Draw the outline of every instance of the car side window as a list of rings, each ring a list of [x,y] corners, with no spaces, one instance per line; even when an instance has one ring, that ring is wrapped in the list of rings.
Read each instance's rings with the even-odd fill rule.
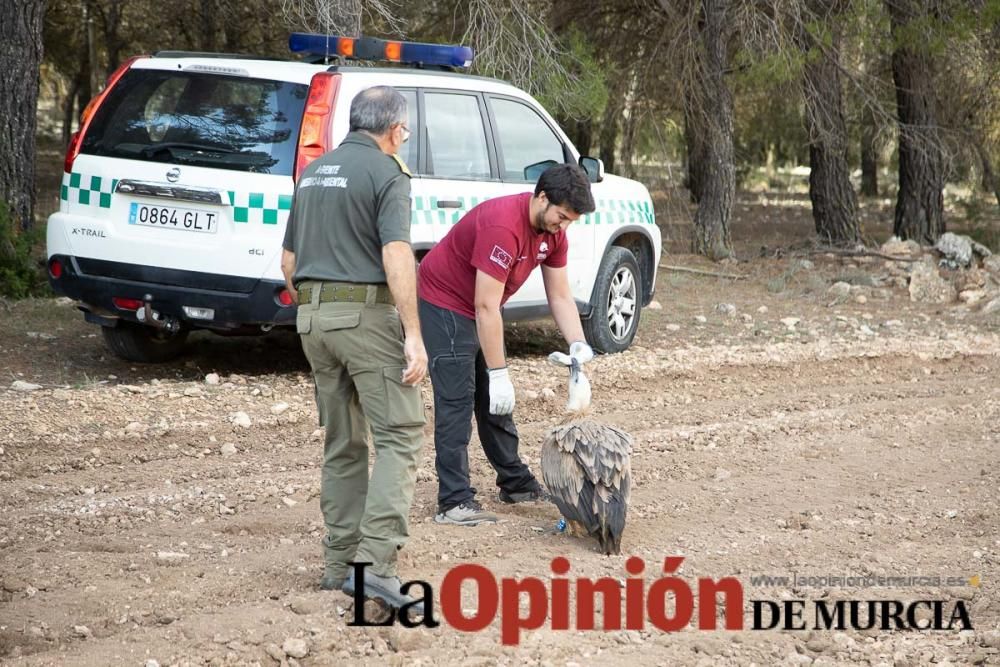
[[[544,161],[564,162],[563,144],[537,112],[524,103],[504,98],[490,97],[490,103],[496,125],[498,146],[501,157],[503,181],[526,181],[525,168]]]
[[[418,111],[416,90],[410,90],[400,89],[399,91],[407,101],[407,118],[406,127],[411,131],[411,136],[409,140],[400,147],[399,154],[411,172],[417,173],[417,151],[418,147],[417,132],[417,122]]]
[[[491,175],[485,129],[477,95],[427,92],[424,95],[424,110],[427,146],[427,173],[438,178],[473,179],[490,179]]]

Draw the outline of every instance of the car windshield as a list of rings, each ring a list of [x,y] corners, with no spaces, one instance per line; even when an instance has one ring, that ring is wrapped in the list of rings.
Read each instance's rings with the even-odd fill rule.
[[[178,163],[260,173],[292,175],[299,128],[308,91],[307,85],[240,77],[146,69],[131,69],[112,90],[95,115],[81,147],[81,153],[148,161]]]

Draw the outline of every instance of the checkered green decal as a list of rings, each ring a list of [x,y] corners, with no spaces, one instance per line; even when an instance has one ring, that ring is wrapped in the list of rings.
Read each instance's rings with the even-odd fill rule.
[[[60,199],[71,204],[98,206],[102,208],[110,208],[112,196],[119,179],[96,176],[90,176],[75,172],[70,174],[64,172],[60,192]]]
[[[609,199],[596,201],[597,210],[593,213],[582,217],[579,224],[591,225],[656,224],[650,201],[623,200]],[[452,225],[458,222],[465,213],[475,206],[489,199],[489,197],[460,197],[456,198],[461,204],[461,208],[453,208],[441,209],[437,207],[438,196],[414,196],[412,202],[411,225]]]
[[[291,208],[292,194],[227,191],[228,202],[233,208],[233,220],[237,223],[260,223],[273,226],[285,220]],[[112,195],[119,180],[106,177],[90,176],[75,172],[71,174],[64,173],[60,194],[61,200],[69,203],[110,208]],[[598,210],[581,218],[580,224],[591,225],[655,224],[651,201],[600,199],[595,202]],[[437,208],[438,196],[414,196],[412,202],[411,225],[455,225],[467,211],[491,197],[458,197],[461,208]]]
[[[411,203],[411,225],[431,225],[435,224],[446,225],[456,224],[467,211],[490,198],[488,197],[458,197],[454,199],[461,203],[461,208],[438,208],[437,204],[439,197],[431,196],[413,196]]]
[[[597,211],[582,217],[581,222],[587,225],[655,224],[655,217],[652,210],[652,203],[648,200],[641,201],[633,200],[607,199],[599,199],[595,201]]]
[[[233,220],[237,223],[261,223],[269,225],[276,225],[281,220],[287,219],[287,215],[291,208],[292,194],[283,194],[227,191],[229,202],[233,209]]]

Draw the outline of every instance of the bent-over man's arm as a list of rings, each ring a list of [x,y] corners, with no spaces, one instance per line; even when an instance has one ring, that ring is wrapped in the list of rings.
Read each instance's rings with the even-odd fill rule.
[[[515,393],[505,361],[503,341],[503,324],[500,308],[505,284],[483,271],[477,269],[474,299],[477,332],[482,352],[488,369],[489,381],[489,410],[491,414],[500,415],[512,414],[516,403]]]
[[[500,301],[503,297],[503,283],[492,276],[481,271],[476,271],[476,289],[474,298],[476,311],[476,332],[479,336],[479,345],[482,349],[487,368],[502,368],[507,365],[503,351],[503,318],[500,314]]]
[[[554,268],[543,265],[542,269],[543,281],[547,298],[551,312],[556,323],[568,344],[585,340],[578,309],[572,295],[568,279],[567,267]]]
[[[505,356],[503,342],[503,323],[500,311],[506,284],[515,258],[518,253],[518,243],[513,233],[497,225],[486,225],[478,231],[469,261],[476,270],[474,290],[474,309],[480,346],[488,368],[497,369],[505,367]]]
[[[474,305],[476,317],[476,326],[481,348],[488,368],[493,369],[505,367],[505,359],[503,339],[503,324],[500,308],[505,284],[481,270],[477,270],[474,297]]]

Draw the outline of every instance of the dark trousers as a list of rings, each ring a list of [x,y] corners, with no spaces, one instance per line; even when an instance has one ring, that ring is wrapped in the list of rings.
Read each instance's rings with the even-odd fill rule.
[[[510,493],[524,492],[536,488],[538,483],[518,454],[518,433],[511,415],[494,415],[489,413],[489,381],[486,363],[480,348],[475,321],[420,299],[419,311],[422,333],[429,360],[434,400],[436,469],[439,481],[438,508],[442,512],[474,498],[476,491],[470,484],[468,448],[471,436],[471,418],[475,417],[479,437],[488,460],[497,473],[496,485]]]

